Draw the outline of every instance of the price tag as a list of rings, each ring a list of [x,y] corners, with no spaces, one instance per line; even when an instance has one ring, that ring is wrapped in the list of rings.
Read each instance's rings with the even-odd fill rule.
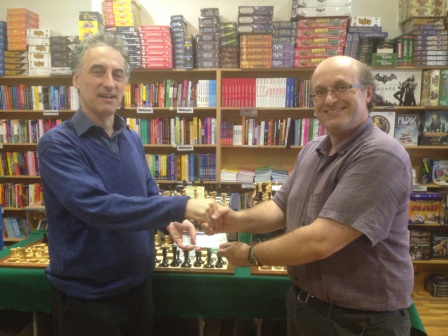
[[[257,117],[258,115],[258,110],[255,108],[241,108],[240,111],[240,116],[243,117]]]
[[[254,188],[253,184],[251,184],[243,183],[242,185],[241,183],[241,188],[244,189],[252,189]]]
[[[152,114],[153,112],[153,107],[138,107],[137,109],[137,113],[143,113]]]
[[[192,151],[194,150],[194,146],[192,145],[178,145],[177,148],[178,151]]]
[[[59,115],[59,110],[43,110],[43,115],[48,116],[55,116]]]
[[[177,109],[177,113],[194,113],[194,108],[192,107],[178,107]]]

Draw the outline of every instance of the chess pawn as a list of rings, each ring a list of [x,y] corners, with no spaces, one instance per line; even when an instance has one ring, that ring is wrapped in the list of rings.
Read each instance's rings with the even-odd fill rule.
[[[178,267],[180,263],[178,262],[177,255],[178,249],[177,245],[173,244],[172,247],[173,258],[170,265],[172,267]]]
[[[203,262],[201,258],[202,252],[203,251],[199,250],[195,252],[195,261],[193,266],[196,267],[202,267],[200,266],[204,263]]]
[[[212,191],[210,194],[212,198],[212,199],[216,200],[217,192],[216,191]]]
[[[224,262],[223,263],[223,258],[219,256],[217,257],[216,268],[223,268]]]
[[[181,267],[187,268],[191,267],[191,265],[189,255],[189,251],[184,251],[184,260],[182,264],[181,263]]]
[[[163,196],[171,196],[171,192],[168,190],[166,190],[163,192]]]
[[[169,246],[170,246],[174,243],[173,242],[169,234],[165,234],[165,244]]]
[[[213,268],[212,257],[212,252],[211,248],[208,248],[207,251],[207,258],[206,263],[204,267],[205,268]]]
[[[163,257],[162,261],[160,265],[162,267],[168,267],[169,265],[167,255],[167,248],[165,247],[162,248],[162,253]]]
[[[155,237],[155,246],[161,246],[162,244],[161,236],[160,235],[160,231],[156,230]]]
[[[227,201],[227,193],[222,193],[221,196],[221,204],[219,204],[223,206],[227,206],[229,205]]]

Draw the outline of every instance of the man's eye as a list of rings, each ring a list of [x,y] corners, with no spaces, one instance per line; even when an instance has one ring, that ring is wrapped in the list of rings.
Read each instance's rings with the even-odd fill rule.
[[[324,89],[320,90],[316,90],[315,92],[316,96],[322,96],[326,94],[327,90],[323,90]]]
[[[335,91],[342,92],[343,92],[347,91],[350,87],[349,85],[345,84],[340,84],[342,85],[338,85],[335,87]]]

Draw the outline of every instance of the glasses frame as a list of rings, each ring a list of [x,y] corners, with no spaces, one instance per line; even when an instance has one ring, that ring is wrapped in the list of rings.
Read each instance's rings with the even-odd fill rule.
[[[321,100],[326,98],[328,94],[328,93],[330,90],[333,94],[334,95],[346,94],[350,89],[354,89],[364,87],[365,85],[366,84],[359,83],[357,84],[347,84],[347,90],[342,91],[338,91],[335,89],[327,89],[322,91],[326,91],[324,95],[320,97],[316,94],[311,94],[310,97],[314,100]]]

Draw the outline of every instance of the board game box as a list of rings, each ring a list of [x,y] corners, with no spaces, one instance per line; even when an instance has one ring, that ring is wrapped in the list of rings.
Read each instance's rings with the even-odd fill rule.
[[[448,145],[448,111],[441,111],[427,110],[424,115],[422,135],[422,145]]]
[[[379,128],[384,132],[394,137],[395,131],[395,115],[396,113],[392,111],[372,111],[374,112],[370,112],[370,116],[375,126]]]
[[[418,144],[419,120],[419,113],[415,113],[411,114],[396,114],[395,131],[395,138],[404,146],[408,145],[417,146]]]
[[[422,70],[411,70],[394,69],[390,70],[371,70],[374,77],[376,86],[376,91],[373,99],[376,106],[420,106],[420,96],[422,76]]]

